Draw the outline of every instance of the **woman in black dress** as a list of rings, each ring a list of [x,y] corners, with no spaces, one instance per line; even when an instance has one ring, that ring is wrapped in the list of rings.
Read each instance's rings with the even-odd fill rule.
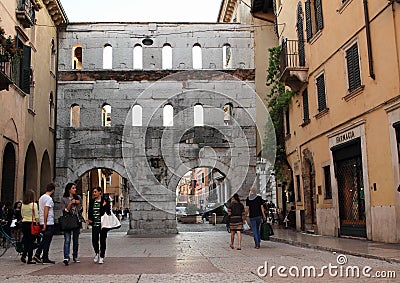
[[[240,201],[239,195],[236,192],[231,199],[231,204],[228,210],[228,214],[230,217],[229,226],[230,224],[231,241],[230,246],[233,250],[234,248],[234,243],[235,235],[237,232],[238,236],[238,239],[237,250],[241,250],[241,245],[242,237],[241,233],[243,230],[243,224],[245,220],[245,209],[243,205]]]

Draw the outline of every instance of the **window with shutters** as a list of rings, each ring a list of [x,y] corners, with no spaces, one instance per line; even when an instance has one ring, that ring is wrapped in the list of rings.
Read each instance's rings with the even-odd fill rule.
[[[307,0],[305,3],[306,25],[307,41],[310,41],[315,34],[322,30],[324,25],[323,21],[322,0]]]
[[[356,90],[361,87],[360,63],[359,58],[358,43],[355,43],[345,51],[345,56],[347,68],[348,84],[348,92],[350,93]]]
[[[326,102],[326,97],[325,82],[324,73],[323,73],[317,77],[316,80],[317,95],[318,103],[318,112],[322,112],[323,110],[327,109]]]
[[[309,122],[310,121],[309,112],[308,93],[308,90],[306,89],[305,89],[302,94],[303,110],[303,122],[304,124]]]
[[[299,65],[301,66],[305,66],[305,53],[304,40],[303,21],[303,11],[301,2],[298,3],[297,12],[297,18],[296,27],[298,39],[298,45],[299,61]]]
[[[23,44],[23,43],[17,36],[16,43],[16,49],[21,48],[23,52],[22,57],[14,62],[14,81],[17,86],[28,95],[30,92],[30,88],[32,79],[31,72],[31,47]]]

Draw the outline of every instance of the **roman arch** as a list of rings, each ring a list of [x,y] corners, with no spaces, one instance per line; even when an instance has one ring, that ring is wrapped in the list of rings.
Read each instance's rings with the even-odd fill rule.
[[[69,24],[60,32],[59,73],[57,104],[57,123],[56,182],[61,185],[75,180],[85,172],[93,168],[111,168],[128,180],[130,211],[130,234],[149,234],[176,233],[175,206],[175,189],[180,179],[188,170],[202,166],[212,167],[223,173],[230,186],[231,193],[238,192],[245,199],[248,187],[255,183],[256,143],[254,76],[253,31],[249,29],[240,29],[237,24],[214,24],[210,30],[210,24]],[[166,64],[163,49],[166,45],[171,55],[170,64]],[[82,46],[81,58],[74,58],[74,46]],[[144,45],[142,41],[148,35],[152,40],[152,46]],[[201,61],[193,57],[193,47],[201,54]],[[166,122],[166,116],[168,112],[173,114]],[[62,193],[60,189],[54,197],[60,197]],[[112,54],[105,62],[104,56],[109,56],[112,47]],[[104,112],[104,105],[108,105],[108,111]],[[80,64],[72,64],[78,59]]]

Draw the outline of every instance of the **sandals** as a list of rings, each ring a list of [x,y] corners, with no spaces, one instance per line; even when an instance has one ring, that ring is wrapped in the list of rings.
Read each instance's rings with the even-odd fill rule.
[[[231,244],[230,247],[232,249],[234,249],[234,245]]]

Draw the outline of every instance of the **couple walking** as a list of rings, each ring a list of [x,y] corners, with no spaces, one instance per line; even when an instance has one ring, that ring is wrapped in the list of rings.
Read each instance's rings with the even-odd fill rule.
[[[92,198],[89,203],[88,218],[87,223],[92,226],[92,245],[95,253],[94,262],[96,263],[103,264],[105,255],[106,247],[107,229],[101,229],[101,218],[105,213],[110,214],[111,210],[109,199],[102,196],[102,187],[94,187],[92,193]],[[65,213],[69,213],[81,219],[82,201],[80,197],[76,193],[76,185],[73,183],[68,183],[65,188],[65,192],[61,201],[61,208]],[[73,240],[73,261],[76,263],[80,263],[78,256],[79,239],[80,229],[82,227],[78,227],[71,230],[64,231],[64,258],[63,262],[65,265],[69,265],[70,257],[70,248],[71,236]]]
[[[264,212],[263,202],[264,202],[261,196],[257,195],[255,190],[252,186],[248,196],[246,199],[246,207],[243,206],[237,193],[234,194],[230,201],[230,205],[228,209],[228,214],[230,217],[230,222],[229,222],[231,234],[230,240],[230,247],[234,250],[234,244],[235,234],[239,235],[238,236],[238,240],[237,249],[241,251],[241,245],[242,237],[241,232],[243,232],[243,225],[246,221],[247,216],[249,216],[255,244],[255,248],[259,250],[261,241],[260,228],[262,221],[266,221],[265,210]]]

